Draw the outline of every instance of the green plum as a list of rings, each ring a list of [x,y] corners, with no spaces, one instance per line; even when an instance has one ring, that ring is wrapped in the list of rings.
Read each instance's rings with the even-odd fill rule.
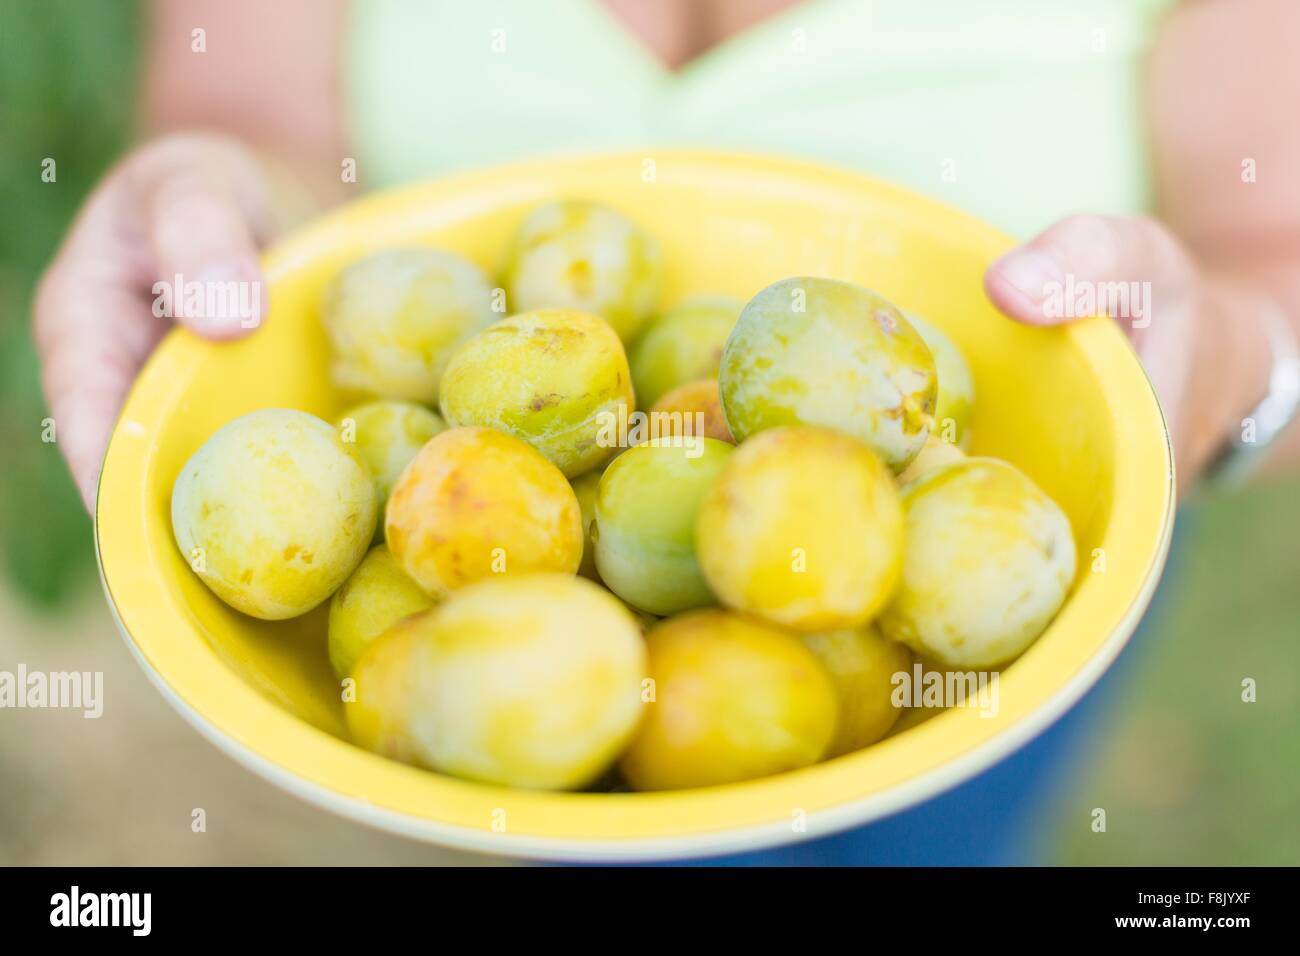
[[[505,268],[504,283],[512,312],[551,308],[568,308],[596,314],[608,321],[624,342],[631,342],[654,310],[658,299],[662,267],[658,244],[619,212],[587,201],[569,200],[540,206],[525,219],[514,238]]]
[[[450,253],[427,247],[390,249],[367,256],[345,267],[327,288],[321,306],[321,319],[332,348],[331,374],[334,384],[344,389],[384,397],[432,404],[437,400],[441,374],[458,344],[499,317],[493,310],[492,291],[486,278],[474,264]]]
[[[835,686],[840,706],[836,734],[828,753],[831,758],[863,748],[883,738],[896,723],[902,712],[893,702],[895,674],[911,669],[913,657],[907,647],[884,638],[872,625],[861,628],[801,635],[803,642],[824,667]]]
[[[388,503],[385,528],[387,545],[404,570],[430,595],[439,598],[483,578],[550,572],[576,573],[581,563],[584,537],[580,508],[572,487],[556,467],[525,442],[492,428],[453,428],[436,435],[416,455],[397,482]]]
[[[628,364],[621,342],[608,324],[596,316],[567,309],[544,309],[522,313],[499,321],[469,340],[451,360],[442,381],[441,404],[444,417],[452,426],[477,426],[495,428],[528,442],[570,478],[605,463],[617,449],[601,439],[605,421],[630,411],[634,402]]]
[[[602,476],[595,505],[593,533],[596,566],[604,583],[632,606],[659,616],[715,602],[700,570],[693,546],[698,505],[733,451],[733,446],[710,438],[661,438],[627,450],[612,462]]]
[[[404,571],[384,544],[373,547],[331,599],[328,622],[328,655],[336,675],[342,678],[349,674],[365,647],[397,621],[430,608],[435,602]]]
[[[901,471],[921,450],[932,423],[937,391],[937,372],[929,348],[896,307],[876,293],[846,282],[810,277],[783,279],[760,292],[746,305],[724,349],[719,375],[721,395],[730,430],[739,443],[767,428],[797,424],[820,425],[843,431],[866,442],[894,472]]]
[[[592,470],[570,481],[581,511],[583,534],[583,556],[578,570],[579,574],[599,583],[600,579],[596,566],[594,544],[591,534],[595,515],[595,508],[602,472]]]
[[[447,427],[439,415],[421,405],[393,400],[379,400],[355,406],[344,412],[338,419],[340,434],[345,443],[353,443],[370,470],[374,480],[380,508],[380,517],[376,532],[377,539],[383,535],[383,515],[393,486],[407,465],[425,443]]]
[[[809,425],[769,429],[736,448],[698,508],[695,550],[706,581],[723,605],[795,630],[811,632],[859,627],[872,619],[887,602],[897,584],[902,564],[904,518],[893,476],[865,444],[838,431]]]
[[[639,407],[648,408],[674,388],[695,380],[716,378],[725,343],[742,309],[742,302],[725,297],[703,296],[686,300],[650,323],[630,352],[630,364]]]
[[[226,603],[250,616],[277,621],[301,615],[327,600],[363,559],[374,533],[378,509],[373,479],[358,453],[329,424],[303,411],[264,408],[234,420],[212,435],[183,466],[173,488],[171,506],[173,533],[182,554],[205,584]]]
[[[900,586],[877,623],[885,636],[907,644],[920,655],[946,668],[988,668],[1010,662],[1035,641],[1064,603],[1076,570],[1076,552],[1069,520],[1056,503],[1015,467],[998,459],[975,457],[937,468],[904,487],[902,495],[906,515],[904,560]]]
[[[660,436],[687,435],[701,435],[731,444],[736,444],[727,424],[720,397],[718,385],[715,379],[701,379],[680,385],[661,396],[649,409],[650,420],[654,422]]]
[[[921,451],[898,476],[898,482],[901,487],[938,468],[965,458],[965,454],[957,445],[951,444],[932,433],[927,439]]]
[[[835,735],[838,707],[835,686],[815,656],[793,635],[771,625],[722,610],[707,609],[676,616],[652,626],[646,636],[654,698],[638,731],[619,764],[624,777],[635,790],[667,790],[721,785],[796,769],[822,760]]]
[[[938,390],[932,432],[946,441],[966,450],[970,445],[969,424],[975,401],[975,391],[973,375],[965,358],[953,340],[932,324],[909,312],[904,312],[908,319],[927,344],[934,358],[938,377]]]
[[[462,590],[434,610],[400,621],[367,648],[353,670],[356,698],[346,706],[345,717],[354,740],[363,747],[413,764],[467,779],[523,789],[577,790],[600,778],[630,741],[645,710],[641,695],[647,667],[645,644],[637,622],[615,597],[588,580],[560,574],[486,580]]]

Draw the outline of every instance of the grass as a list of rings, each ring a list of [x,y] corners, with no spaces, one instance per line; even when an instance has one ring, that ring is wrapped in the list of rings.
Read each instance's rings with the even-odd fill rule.
[[[128,143],[136,85],[137,5],[113,0],[22,0],[0,5],[0,84],[5,135],[0,138],[0,297],[0,442],[4,465],[0,470],[0,575],[31,604],[52,609],[93,578],[92,530],[55,445],[41,442],[45,412],[29,324],[32,288],[77,208],[108,165]],[[53,161],[53,182],[41,179],[49,159]]]
[[[1040,854],[1058,862],[1119,865],[1295,865],[1300,849],[1300,589],[1296,586],[1297,544],[1300,539],[1300,482],[1290,479],[1185,509],[1179,555],[1139,652],[1099,727],[1093,750],[1069,775],[1042,836]],[[1091,830],[1091,810],[1106,809],[1106,833]],[[1246,681],[1254,681],[1256,701],[1243,701]]]

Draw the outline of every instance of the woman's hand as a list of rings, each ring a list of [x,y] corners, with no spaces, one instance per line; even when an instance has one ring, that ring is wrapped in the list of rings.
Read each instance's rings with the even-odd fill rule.
[[[248,334],[260,321],[267,304],[257,257],[258,248],[276,230],[268,178],[254,154],[233,140],[213,135],[169,135],[133,151],[111,171],[82,208],[59,252],[39,283],[34,310],[35,338],[41,362],[44,387],[57,438],[87,507],[93,511],[98,474],[113,425],[135,374],[172,321],[155,313],[159,288],[171,290],[180,275],[184,283],[240,283],[252,308],[245,313],[238,296],[210,296],[216,315],[183,315],[177,319],[201,336],[224,340]]]
[[[1180,486],[1187,487],[1212,456],[1241,426],[1242,418],[1265,396],[1272,356],[1260,318],[1265,309],[1278,308],[1261,289],[1247,282],[1205,275],[1173,234],[1157,221],[1146,218],[1116,218],[1084,215],[1067,218],[995,262],[985,274],[985,288],[992,302],[1009,317],[1033,325],[1053,325],[1086,314],[1071,307],[1091,295],[1098,311],[1108,311],[1130,337],[1158,394],[1173,438]]]

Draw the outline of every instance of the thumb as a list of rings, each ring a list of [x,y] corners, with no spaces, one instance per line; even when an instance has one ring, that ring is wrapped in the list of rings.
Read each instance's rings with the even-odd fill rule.
[[[1115,318],[1132,320],[1133,328],[1142,328],[1149,320],[1151,289],[1160,296],[1162,307],[1173,307],[1194,285],[1195,267],[1175,237],[1152,219],[1077,215],[1058,222],[1027,243],[1012,250],[990,266],[985,275],[985,289],[992,302],[1009,317],[1032,325],[1050,325],[1092,314],[1086,307],[1081,313],[1075,303],[1090,303],[1096,312],[1109,312]]]
[[[1110,313],[1119,323],[1136,349],[1163,408],[1171,434],[1181,443],[1189,425],[1188,399],[1192,389],[1191,371],[1193,355],[1201,347],[1198,316],[1205,305],[1194,263],[1173,234],[1152,219],[1082,215],[1070,217],[1055,224],[1028,243],[1009,252],[986,270],[985,287],[991,301],[1010,318],[1032,325],[1052,325],[1093,314]]]
[[[268,305],[258,258],[258,232],[267,219],[264,187],[256,161],[241,148],[231,145],[225,148],[204,144],[202,149],[187,153],[184,141],[158,161],[156,178],[144,185],[143,207],[148,247],[152,255],[155,282],[153,289],[155,314],[171,316],[200,335],[216,339],[238,338],[258,327]]]

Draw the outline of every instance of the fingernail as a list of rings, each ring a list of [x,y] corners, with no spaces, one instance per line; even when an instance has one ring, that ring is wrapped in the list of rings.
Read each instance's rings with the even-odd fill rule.
[[[253,281],[258,277],[259,271],[258,263],[245,257],[238,257],[234,259],[212,262],[204,266],[195,277],[200,281]]]
[[[191,316],[191,322],[202,330],[217,333],[258,327],[266,310],[266,298],[259,267],[255,261],[242,259],[210,264],[199,271],[194,280],[202,294],[202,314]]]
[[[1031,248],[1021,248],[1006,254],[995,266],[1003,278],[1031,301],[1037,303],[1042,302],[1048,293],[1050,287],[1063,285],[1065,278],[1064,272],[1052,256],[1040,250]]]

